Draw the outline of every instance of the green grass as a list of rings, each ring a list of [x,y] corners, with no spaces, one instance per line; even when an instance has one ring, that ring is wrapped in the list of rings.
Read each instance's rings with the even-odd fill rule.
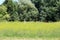
[[[60,37],[60,22],[50,23],[38,22],[0,22],[0,37],[29,37],[33,38],[38,37]]]

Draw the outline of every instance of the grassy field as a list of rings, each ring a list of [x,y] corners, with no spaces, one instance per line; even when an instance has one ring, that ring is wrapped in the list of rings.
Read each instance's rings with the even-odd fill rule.
[[[22,37],[31,38],[35,38],[46,37],[50,37],[48,38],[53,37],[60,37],[60,22],[50,23],[38,22],[0,22],[0,37],[20,37],[24,38]]]

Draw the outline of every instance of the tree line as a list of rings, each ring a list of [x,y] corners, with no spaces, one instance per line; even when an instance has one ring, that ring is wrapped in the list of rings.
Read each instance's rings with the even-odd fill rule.
[[[5,21],[3,20],[8,21],[35,21],[48,22],[53,22],[60,21],[60,0],[18,0],[18,2],[16,1],[10,0],[6,0],[3,2],[4,3],[0,5],[0,21]]]

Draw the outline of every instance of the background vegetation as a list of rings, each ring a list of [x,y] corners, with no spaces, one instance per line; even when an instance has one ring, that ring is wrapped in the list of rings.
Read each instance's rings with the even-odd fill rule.
[[[0,5],[0,20],[5,21],[37,21],[50,22],[60,21],[60,0],[18,0],[18,3],[17,1],[9,0],[5,0],[3,4]]]
[[[6,0],[3,2],[4,3],[0,5],[0,21],[4,21],[5,22],[0,22],[0,37],[33,37],[31,38],[36,37],[60,37],[60,22],[56,22],[56,21],[60,21],[60,0],[20,0],[16,1],[10,0]],[[31,22],[18,22],[20,21],[33,21]],[[43,22],[52,22],[50,23],[41,23]],[[41,21],[39,22],[32,22],[34,21]],[[11,22],[12,21],[17,21],[15,22]],[[10,22],[6,22],[6,21],[10,21]],[[53,23],[54,22],[56,23]]]

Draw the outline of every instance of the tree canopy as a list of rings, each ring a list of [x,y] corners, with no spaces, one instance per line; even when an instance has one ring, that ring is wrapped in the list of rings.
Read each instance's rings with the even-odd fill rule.
[[[5,0],[5,2],[1,5],[0,6],[0,20],[1,20],[5,21],[3,20],[10,21],[36,21],[49,22],[53,22],[60,21],[60,0],[18,0],[18,3],[17,1],[9,0]]]

